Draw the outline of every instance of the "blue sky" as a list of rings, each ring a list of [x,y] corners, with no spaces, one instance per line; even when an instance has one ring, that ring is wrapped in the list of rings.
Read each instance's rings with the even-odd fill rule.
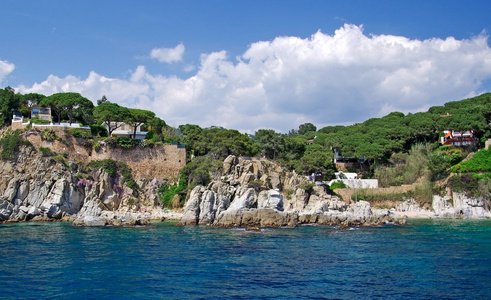
[[[349,124],[384,115],[392,111],[415,112],[453,100],[458,100],[491,90],[491,51],[488,37],[491,23],[489,19],[490,1],[284,1],[3,1],[0,13],[0,85],[13,87],[21,93],[36,92],[47,95],[67,91],[79,92],[94,102],[105,94],[110,101],[126,106],[152,110],[172,126],[188,123],[204,126],[216,125],[251,133],[260,128],[269,128],[284,132],[308,121],[319,127],[336,124]]]

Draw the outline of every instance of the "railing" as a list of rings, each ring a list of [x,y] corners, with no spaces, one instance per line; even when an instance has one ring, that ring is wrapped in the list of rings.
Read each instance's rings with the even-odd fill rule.
[[[27,126],[28,124],[32,124],[33,127],[42,127],[46,128],[53,127],[74,128],[86,129],[90,129],[90,127],[88,126],[81,126],[80,124],[76,123],[71,123],[73,124],[67,123],[52,123],[40,124],[32,123],[29,119],[28,122],[24,123],[24,118],[22,117],[17,117],[17,116],[12,119],[12,123],[17,123],[21,122],[23,126]]]

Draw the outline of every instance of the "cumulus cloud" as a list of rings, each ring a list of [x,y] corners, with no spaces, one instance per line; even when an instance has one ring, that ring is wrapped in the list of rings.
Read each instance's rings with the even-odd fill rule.
[[[485,34],[461,41],[451,37],[440,39],[415,40],[400,36],[384,35],[365,35],[361,26],[345,25],[330,35],[319,31],[304,39],[296,37],[278,37],[271,41],[254,42],[238,59],[231,59],[225,51],[202,54],[198,68],[193,76],[184,79],[176,77],[149,73],[144,66],[139,66],[125,79],[109,78],[92,71],[85,80],[69,76],[62,78],[52,75],[42,82],[31,87],[20,86],[16,89],[22,93],[33,92],[48,94],[64,91],[77,91],[94,101],[104,95],[110,100],[126,106],[153,110],[170,125],[177,125],[189,123],[203,126],[218,125],[251,133],[260,128],[269,128],[285,132],[305,122],[314,123],[318,128],[330,124],[349,124],[384,115],[392,111],[413,112],[425,110],[431,106],[483,92],[482,82],[491,79],[491,51]]]
[[[8,75],[15,69],[15,65],[6,61],[4,61],[0,60],[0,83],[3,82],[3,81],[7,75]]]
[[[157,59],[159,62],[170,63],[182,61],[182,57],[185,51],[185,47],[182,43],[173,48],[155,48],[151,50],[150,57],[154,59]]]

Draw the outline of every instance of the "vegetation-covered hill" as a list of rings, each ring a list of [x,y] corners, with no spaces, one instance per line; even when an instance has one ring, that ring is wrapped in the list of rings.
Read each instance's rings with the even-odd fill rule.
[[[172,128],[152,112],[122,107],[109,101],[103,96],[94,107],[93,102],[75,93],[59,93],[47,97],[39,94],[20,95],[8,87],[0,91],[1,125],[8,126],[13,111],[19,113],[35,122],[42,122],[30,115],[30,106],[50,106],[54,120],[63,120],[91,125],[91,132],[85,137],[94,140],[103,138],[123,122],[136,126],[142,124],[148,133],[143,144],[178,142],[186,146],[189,163],[183,171],[189,185],[207,184],[220,165],[219,161],[230,155],[243,156],[261,156],[278,162],[287,170],[293,170],[303,175],[319,174],[326,180],[332,178],[336,169],[334,162],[335,152],[356,162],[351,168],[365,177],[377,177],[382,187],[425,180],[434,182],[446,177],[452,172],[490,172],[487,168],[476,170],[471,161],[459,163],[470,153],[484,147],[484,142],[491,137],[491,93],[464,100],[449,102],[442,106],[431,107],[428,111],[405,115],[399,112],[393,112],[381,118],[373,118],[361,123],[348,126],[328,126],[318,130],[314,124],[306,123],[284,135],[269,129],[259,129],[253,137],[232,129],[212,128],[206,129],[197,125],[187,124]],[[475,138],[476,144],[464,147],[441,146],[438,141],[444,130],[470,131]],[[142,144],[120,140],[119,144],[129,149]],[[489,152],[481,152],[474,156],[489,158]],[[108,133],[103,127],[105,123],[110,128]],[[179,188],[181,194],[187,189]],[[487,176],[481,176],[483,181]]]

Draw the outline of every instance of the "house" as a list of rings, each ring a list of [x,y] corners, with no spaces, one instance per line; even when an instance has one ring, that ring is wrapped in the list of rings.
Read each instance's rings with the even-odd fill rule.
[[[365,162],[365,158],[363,157],[359,158],[357,157],[353,157],[343,156],[340,151],[339,149],[334,148],[334,162],[335,164],[342,163],[363,163]]]
[[[471,131],[460,132],[458,131],[444,130],[443,135],[441,138],[440,142],[444,145],[461,146],[469,146],[474,145],[475,141],[475,137]]]
[[[51,124],[52,120],[51,113],[51,108],[49,107],[43,107],[35,106],[30,108],[31,116],[31,118],[36,118],[49,121]]]
[[[357,173],[339,172],[335,172],[335,175],[336,179],[358,179],[358,177]]]
[[[118,122],[117,125],[116,124],[116,122],[111,122],[111,127],[115,127],[115,126],[120,125],[119,127],[112,132],[111,136],[116,137],[128,137],[133,138],[134,131],[134,127],[133,126],[123,122]],[[142,125],[139,125],[136,129],[136,134],[135,139],[139,139],[140,140],[145,139],[145,137],[148,132],[146,131],[142,131],[141,128]],[[106,125],[106,129],[108,129],[107,127]]]

